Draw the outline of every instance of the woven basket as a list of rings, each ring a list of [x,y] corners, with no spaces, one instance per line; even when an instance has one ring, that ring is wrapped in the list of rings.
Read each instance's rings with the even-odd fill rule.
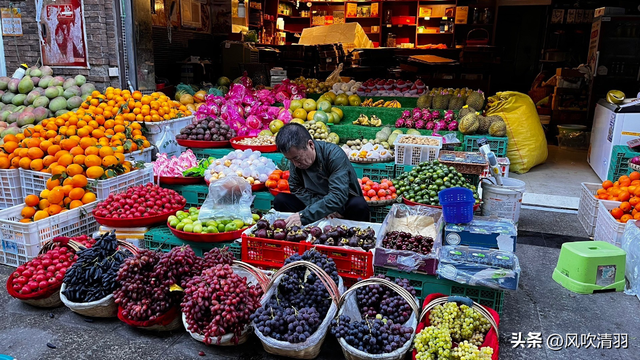
[[[448,154],[453,154],[457,157],[464,157],[465,152],[457,151],[440,151],[439,158],[439,162],[448,166],[454,167],[459,173],[464,174],[481,175],[485,169],[488,165],[487,162],[480,164],[465,163],[452,161],[448,161],[442,160],[442,156]]]
[[[286,265],[277,271],[271,279],[268,286],[267,291],[276,286],[276,280],[290,269],[303,266],[306,267],[318,277],[328,291],[331,298],[335,305],[338,307],[340,291],[333,280],[321,268],[314,264],[306,261],[297,261]],[[265,351],[271,354],[298,359],[313,359],[318,356],[328,331],[328,326],[327,328],[319,341],[309,347],[295,350],[289,349],[283,349],[268,343],[263,339],[267,339],[256,328],[254,330],[261,341]],[[340,279],[340,287],[343,281]],[[277,341],[273,340],[274,344]]]
[[[232,268],[236,268],[235,271],[239,268],[253,275],[255,278],[251,280],[247,277],[248,283],[258,284],[266,294],[266,289],[269,284],[270,276],[274,272],[268,271],[264,271],[256,268],[249,264],[239,261],[234,261]],[[234,334],[223,335],[218,342],[213,342],[209,345],[222,346],[236,346],[245,343],[248,339],[253,331],[253,329],[248,323],[244,330],[235,342]],[[182,321],[184,327],[194,340],[204,343],[204,336],[190,331],[187,323],[185,314],[182,312]]]
[[[102,299],[90,302],[91,303],[81,303],[73,302],[67,299],[63,292],[66,288],[66,284],[63,283],[59,292],[59,296],[63,304],[72,311],[81,315],[89,317],[102,318],[110,318],[117,317],[118,305],[116,304],[112,294],[109,295]],[[124,248],[128,250],[134,255],[138,253],[138,248],[128,242],[118,239],[117,241],[120,248]]]
[[[357,349],[348,344],[343,338],[339,338],[338,341],[342,348],[343,355],[348,360],[368,360],[374,358],[377,360],[404,360],[407,352],[412,348],[413,338],[415,335],[415,329],[417,325],[417,319],[419,315],[419,307],[415,299],[407,290],[396,284],[388,280],[379,278],[370,278],[358,282],[346,291],[341,297],[339,302],[340,308],[337,316],[341,315],[344,309],[343,307],[348,295],[350,295],[359,288],[371,285],[378,284],[386,286],[404,298],[411,307],[414,313],[416,320],[413,321],[413,334],[411,339],[402,347],[393,353],[385,354],[368,354]]]
[[[28,298],[30,297],[21,298],[17,296],[10,291],[10,295],[27,304],[35,307],[48,308],[55,308],[63,305],[60,295],[59,288],[53,288],[48,290],[42,298]],[[58,244],[68,247],[74,253],[84,248],[82,245],[68,238],[58,237],[49,241],[43,245],[38,254],[39,255],[44,254],[55,247]],[[9,290],[11,275],[7,281],[7,289]]]

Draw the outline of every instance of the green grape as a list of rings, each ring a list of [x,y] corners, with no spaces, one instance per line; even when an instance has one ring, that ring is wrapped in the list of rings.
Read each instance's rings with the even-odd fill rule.
[[[471,343],[477,346],[481,346],[484,341],[484,335],[481,333],[477,332],[473,334],[473,335],[469,340]]]
[[[493,353],[493,349],[489,347],[485,347],[481,349],[467,341],[462,341],[452,352],[451,360],[490,360]]]
[[[424,329],[415,337],[414,344],[417,353],[416,356],[416,360],[445,360],[449,359],[451,355],[452,341],[451,337],[447,328],[441,328],[430,326]]]

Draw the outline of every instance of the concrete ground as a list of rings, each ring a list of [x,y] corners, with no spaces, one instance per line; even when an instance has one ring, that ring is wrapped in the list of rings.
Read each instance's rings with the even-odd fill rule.
[[[620,293],[602,293],[590,295],[577,295],[557,284],[551,278],[562,242],[581,239],[521,230],[517,252],[522,269],[519,291],[508,291],[505,295],[505,304],[500,324],[500,359],[510,360],[521,359],[579,360],[584,359],[640,359],[640,324],[637,315],[640,311],[640,302],[638,298]],[[199,352],[204,350],[206,359],[270,360],[280,358],[266,353],[255,336],[242,346],[223,348],[206,346],[194,340],[183,330],[161,335],[132,328],[115,319],[89,321],[63,307],[51,310],[34,308],[10,297],[5,291],[0,291],[0,307],[2,311],[0,325],[0,354],[8,354],[21,360],[40,359],[122,359],[143,360],[150,359],[200,359]],[[529,332],[539,332],[544,340],[552,334],[567,335],[575,332],[580,339],[580,334],[627,334],[628,349],[612,349],[602,350],[569,348],[558,351],[546,350],[544,341],[540,349],[513,349],[511,343],[512,333],[522,333],[525,340]],[[338,342],[328,335],[318,359],[343,359]],[[12,268],[0,265],[0,283],[4,284]],[[56,349],[47,348],[47,342],[55,345]]]

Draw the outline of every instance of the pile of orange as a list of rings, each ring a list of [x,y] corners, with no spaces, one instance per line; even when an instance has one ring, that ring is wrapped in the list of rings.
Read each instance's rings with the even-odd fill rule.
[[[21,134],[5,136],[3,146],[5,154],[0,157],[0,169],[17,168],[59,174],[71,177],[80,174],[92,179],[104,179],[128,172],[132,169],[133,165],[125,159],[123,154],[151,147],[149,141],[143,136],[140,121],[161,121],[192,114],[185,107],[160,93],[145,95],[137,91],[133,93],[127,90],[108,88],[103,95],[96,90],[86,99],[76,113],[69,112],[58,117],[47,119],[34,127],[26,129]]]
[[[640,220],[640,172],[634,172],[628,175],[624,175],[614,182],[607,180],[602,183],[602,188],[598,189],[595,197],[602,200],[608,200],[621,202],[619,206],[610,211],[611,215],[619,222],[625,223],[630,220]]]
[[[38,195],[29,195],[25,197],[25,206],[21,213],[23,219],[19,222],[28,223],[40,220],[87,204],[96,201],[96,195],[89,191],[85,190],[89,180],[83,175],[77,174],[68,177],[62,181],[59,179],[54,180],[50,178],[47,182],[47,188]]]

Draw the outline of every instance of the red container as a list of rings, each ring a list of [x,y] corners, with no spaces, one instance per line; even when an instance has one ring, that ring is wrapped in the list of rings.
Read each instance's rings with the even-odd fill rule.
[[[119,228],[142,227],[161,224],[166,223],[169,216],[174,215],[177,210],[168,213],[149,217],[119,219],[99,217],[94,215],[95,220],[98,224],[110,227]]]
[[[260,191],[266,189],[265,183],[261,183],[259,184],[255,184],[251,185],[252,189],[252,192]]]
[[[242,234],[242,261],[264,269],[278,269],[282,267],[286,259],[294,254],[298,254],[302,255],[307,249],[306,243],[302,242],[299,243],[280,240],[267,239],[252,237]]]
[[[380,43],[378,42],[373,42],[373,46],[374,48],[378,48],[380,45]]]
[[[198,184],[204,182],[204,177],[173,177],[161,176],[159,180],[160,180],[160,184],[173,185],[183,185]],[[158,182],[158,177],[154,175],[154,181]]]
[[[206,243],[211,243],[231,241],[237,239],[241,237],[242,233],[246,228],[234,231],[225,232],[221,233],[215,233],[199,234],[186,232],[178,230],[171,227],[167,222],[167,226],[176,237],[183,240],[195,242]]]
[[[248,149],[256,151],[260,151],[264,153],[277,152],[277,145],[266,145],[262,146],[252,145],[245,145],[237,144],[236,142],[240,141],[246,138],[254,138],[250,136],[241,136],[237,137],[231,139],[230,143],[232,148],[237,149],[244,150]]]
[[[192,140],[176,139],[177,143],[182,146],[192,148],[221,148],[228,147],[231,143],[228,141],[206,141]]]
[[[494,351],[492,355],[492,360],[499,360],[499,341],[497,333],[493,327],[492,327],[486,335],[484,341],[480,347],[491,347]],[[431,312],[427,312],[425,316],[418,324],[416,330],[416,334],[420,333],[424,328],[430,326],[429,313]],[[434,293],[427,296],[423,304],[423,307],[427,306],[432,300],[443,297],[448,296],[443,294],[438,293]],[[492,316],[496,324],[499,328],[500,319],[499,314],[494,310],[486,306],[482,305]],[[412,359],[415,360],[416,358],[416,350],[414,349],[412,353]],[[455,343],[454,346],[458,346]]]
[[[333,259],[336,264],[338,273],[341,277],[346,278],[358,279],[359,278],[366,279],[374,275],[373,264],[373,253],[369,251],[354,250],[336,246],[318,245],[307,244],[307,250],[314,248],[319,252],[324,254]]]
[[[392,16],[391,20],[393,25],[414,25],[417,19],[413,16]]]
[[[290,191],[283,191],[279,190],[276,188],[270,188],[269,190],[270,192],[274,197],[281,193],[290,193]]]

